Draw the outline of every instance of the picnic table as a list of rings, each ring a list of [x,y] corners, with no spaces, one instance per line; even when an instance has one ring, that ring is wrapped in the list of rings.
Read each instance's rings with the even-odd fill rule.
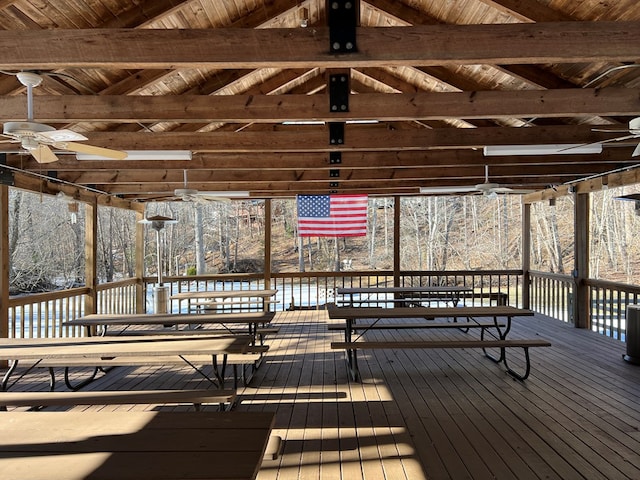
[[[414,287],[363,287],[341,288],[337,288],[337,294],[344,298],[337,303],[348,306],[354,306],[366,304],[383,304],[391,302],[401,307],[412,305],[418,306],[422,306],[423,302],[450,302],[453,307],[457,305],[461,298],[462,294],[474,292],[472,288],[460,286],[416,286]],[[392,298],[387,297],[388,294],[393,294]]]
[[[274,423],[275,414],[267,412],[168,412],[142,411],[111,412],[66,411],[62,412],[3,412],[0,424],[0,478],[28,480],[51,478],[58,480],[107,479],[135,480],[166,479],[253,480],[257,476]]]
[[[329,329],[344,330],[344,342],[332,342],[331,349],[345,349],[348,368],[352,378],[357,381],[360,377],[357,359],[357,350],[387,348],[481,348],[486,356],[497,363],[504,362],[508,372],[516,378],[523,380],[528,377],[530,369],[529,348],[540,346],[550,346],[550,343],[539,339],[523,340],[508,340],[507,336],[511,329],[513,317],[534,315],[534,311],[507,306],[492,306],[488,307],[411,307],[391,308],[369,307],[334,307],[327,309],[330,319],[343,319],[345,323],[338,325],[330,325]],[[404,341],[385,341],[379,342],[359,341],[368,330],[393,329],[458,329],[467,332],[471,329],[480,329],[480,339],[453,340],[449,339]],[[517,373],[508,366],[506,349],[510,347],[519,347],[525,350],[525,373]],[[498,348],[500,353],[497,357],[488,351],[492,348]],[[436,319],[450,319],[454,322],[437,322]],[[406,322],[411,319],[426,320],[422,322]],[[491,338],[485,338],[486,332],[490,332]],[[458,318],[466,318],[465,322],[459,322]],[[488,322],[479,319],[490,317]],[[360,332],[358,336],[354,338],[356,332]]]
[[[131,325],[154,326],[173,326],[177,329],[181,326],[193,326],[209,324],[214,324],[224,327],[225,331],[232,334],[237,333],[233,328],[237,326],[246,326],[253,345],[256,344],[259,327],[270,323],[275,316],[275,312],[246,312],[244,313],[209,314],[91,314],[64,322],[62,325],[69,326],[80,326],[85,327],[87,335],[91,335],[92,331],[97,327],[101,327],[101,334],[105,335],[109,326],[122,327],[124,333]],[[156,333],[157,329],[146,333]],[[204,332],[211,333],[205,329]]]
[[[189,314],[193,311],[204,312],[210,310],[223,311],[233,309],[234,306],[244,306],[265,311],[269,310],[268,305],[277,302],[271,298],[277,294],[277,289],[249,289],[245,290],[192,291],[176,293],[170,297],[170,301],[178,301],[179,311],[183,301],[187,301]]]
[[[22,376],[43,362],[64,367],[69,364],[82,365],[89,367],[96,366],[103,360],[121,359],[125,363],[135,365],[155,357],[172,359],[173,361],[194,367],[188,360],[187,356],[209,356],[217,384],[223,386],[227,355],[232,354],[245,354],[251,346],[251,337],[247,335],[207,336],[164,336],[160,335],[147,337],[133,336],[31,339],[0,339],[0,359],[11,360],[11,365],[5,374],[0,385],[0,391],[7,391],[9,381],[20,361],[30,361],[34,362]],[[50,389],[54,390],[55,380],[53,368],[50,368]],[[97,366],[91,379],[97,374]]]

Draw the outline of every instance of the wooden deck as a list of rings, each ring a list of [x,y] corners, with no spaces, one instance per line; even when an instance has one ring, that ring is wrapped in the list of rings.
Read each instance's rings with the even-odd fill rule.
[[[506,374],[503,367],[484,358],[479,350],[382,350],[362,353],[360,361],[363,383],[348,383],[343,351],[329,351],[329,342],[342,339],[339,333],[327,331],[328,318],[325,311],[297,311],[278,313],[272,324],[281,326],[279,334],[269,337],[270,351],[250,386],[239,391],[239,410],[277,412],[275,433],[283,438],[283,452],[277,460],[264,461],[258,480],[319,479],[386,479],[640,479],[640,367],[627,364],[621,358],[626,349],[622,343],[539,316],[515,318],[511,336],[550,339],[553,347],[532,350],[532,374],[526,382],[518,382]],[[143,367],[139,368],[117,368],[92,384],[86,389],[207,388],[206,381],[186,368]],[[420,331],[367,331],[367,340],[416,337]],[[43,371],[22,380],[13,390],[46,389]],[[87,410],[162,409],[186,409],[190,407],[142,406],[74,407]],[[463,333],[449,330],[423,334],[459,337]]]

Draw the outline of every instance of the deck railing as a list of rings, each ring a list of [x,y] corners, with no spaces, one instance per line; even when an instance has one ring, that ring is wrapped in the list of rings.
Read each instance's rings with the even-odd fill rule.
[[[603,280],[589,279],[585,281],[589,289],[591,329],[604,335],[622,340],[626,338],[626,312],[628,304],[637,304],[640,300],[640,286],[636,286]],[[531,308],[536,311],[569,323],[574,323],[573,313],[574,279],[568,275],[561,275],[542,272],[531,272]]]
[[[535,311],[566,322],[573,323],[573,311],[572,304],[574,280],[571,276],[537,271],[530,273],[531,284],[530,291],[530,308]]]
[[[338,288],[389,286],[395,285],[393,271],[346,271],[342,272],[283,273],[272,273],[270,287],[278,290],[276,309],[282,310],[294,307],[313,307],[335,301],[336,292]],[[400,274],[398,286],[465,286],[473,289],[473,294],[464,301],[488,304],[492,294],[505,293],[509,304],[520,306],[521,300],[522,271],[517,270],[498,270],[494,271],[432,271],[405,271]],[[229,274],[225,275],[178,277],[164,277],[165,285],[170,287],[170,294],[188,291],[264,288],[264,278],[258,274],[247,275],[243,274]],[[153,290],[156,285],[153,278],[144,279],[149,282],[149,289]],[[174,304],[173,311],[178,307]]]
[[[610,281],[590,279],[586,282],[589,288],[591,304],[591,329],[605,335],[625,341],[626,333],[626,313],[628,304],[637,304],[640,298],[640,286],[634,286]]]
[[[58,291],[11,297],[8,304],[9,330],[9,338],[45,338],[79,336],[82,332],[77,328],[73,329],[62,324],[67,321],[85,315],[85,297],[91,291],[86,286]],[[97,289],[97,312],[102,313],[136,313],[135,278],[99,285]]]
[[[80,329],[71,329],[61,324],[85,314],[85,296],[89,294],[89,288],[81,287],[52,292],[11,297],[8,304],[9,318],[9,337],[38,338],[75,336],[83,334]],[[338,287],[369,287],[394,285],[393,271],[347,271],[343,272],[277,273],[272,275],[269,287],[278,289],[276,311],[299,307],[313,308],[336,300],[335,293]],[[421,286],[434,285],[465,286],[473,289],[473,296],[464,299],[466,304],[488,305],[496,294],[506,295],[508,304],[522,308],[522,272],[518,270],[497,270],[493,271],[452,271],[440,272],[408,271],[400,272],[398,286]],[[591,302],[591,322],[593,330],[608,336],[624,340],[626,329],[626,305],[640,302],[640,287],[601,280],[588,280]],[[574,281],[570,276],[538,272],[531,272],[530,309],[566,322],[573,323],[573,293]],[[165,277],[165,285],[170,288],[170,294],[187,291],[264,288],[265,284],[262,274],[230,274],[181,277]],[[97,313],[135,313],[139,309],[136,303],[136,278],[99,285],[97,291]],[[147,305],[141,310],[152,311],[152,299],[155,277],[148,277],[143,280],[147,293]]]

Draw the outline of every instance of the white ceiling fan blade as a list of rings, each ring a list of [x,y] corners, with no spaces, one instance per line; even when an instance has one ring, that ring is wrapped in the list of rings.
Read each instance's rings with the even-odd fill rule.
[[[436,186],[432,187],[420,187],[420,193],[433,194],[447,194],[464,193],[468,193],[477,191],[476,186]]]
[[[34,149],[30,149],[29,152],[36,160],[37,162],[45,164],[46,163],[50,163],[58,161],[58,157],[54,153],[47,145],[40,144]]]
[[[208,195],[202,193],[202,192],[197,195],[196,196],[197,200],[202,203],[213,202],[231,202],[231,199],[229,198],[216,195]]]
[[[614,129],[594,128],[592,128],[591,131],[595,132],[614,133],[627,133],[630,131],[627,129],[617,129],[619,128]]]
[[[638,144],[634,150],[632,154],[632,158],[633,157],[640,155],[640,144]]]
[[[111,158],[117,160],[124,160],[127,156],[126,152],[105,148],[73,142],[61,142],[55,144],[55,147],[79,153],[84,153],[97,156]]]
[[[515,189],[507,187],[500,187],[493,190],[497,193],[516,194],[526,194],[531,193],[536,190],[526,189]]]

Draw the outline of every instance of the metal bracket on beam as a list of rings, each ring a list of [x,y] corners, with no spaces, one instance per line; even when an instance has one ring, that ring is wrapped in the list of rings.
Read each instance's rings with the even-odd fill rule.
[[[356,28],[358,20],[358,0],[327,0],[328,23],[330,34],[330,53],[348,53],[357,52],[356,37]]]
[[[342,152],[330,152],[329,157],[329,164],[332,165],[337,165],[342,164]]]
[[[340,145],[344,144],[345,130],[345,122],[330,122],[329,127],[330,145]]]
[[[15,184],[14,176],[14,172],[10,170],[0,168],[0,184],[3,185],[14,186]]]
[[[329,177],[332,178],[339,178],[340,176],[340,170],[338,169],[331,169],[329,172]]]
[[[329,185],[330,188],[339,188],[339,182],[330,182]]]
[[[332,113],[345,112],[349,112],[349,96],[350,92],[349,81],[349,76],[346,74],[336,74],[334,75],[330,75],[329,80],[329,88],[330,110]]]

